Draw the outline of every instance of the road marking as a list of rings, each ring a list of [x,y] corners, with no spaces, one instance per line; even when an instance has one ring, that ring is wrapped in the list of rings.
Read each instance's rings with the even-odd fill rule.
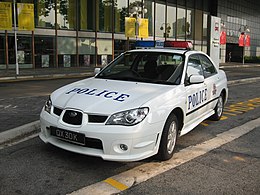
[[[260,126],[260,118],[257,118],[242,125],[229,130],[219,134],[216,137],[199,144],[192,146],[186,148],[174,154],[170,160],[161,162],[155,162],[145,163],[132,169],[111,177],[103,181],[90,185],[78,190],[71,193],[70,195],[86,195],[90,194],[101,195],[108,195],[120,193],[122,191],[123,191],[108,184],[106,181],[111,179],[116,181],[126,186],[129,188],[140,183],[176,167],[179,166],[211,151],[244,135],[255,129],[255,128]]]
[[[226,115],[237,116],[237,114],[235,114],[224,111],[223,114]]]
[[[251,99],[244,102],[240,102],[236,103],[224,108],[223,114],[220,120],[225,120],[229,118],[229,117],[225,115],[234,116],[236,116],[240,114],[242,114],[255,109],[256,108],[260,106],[260,99],[259,97],[252,99]],[[212,121],[206,120],[204,121],[203,122],[199,124],[203,126],[208,126],[212,123],[216,122],[217,121]]]
[[[204,126],[208,126],[210,125],[205,122],[207,121],[199,123]]]
[[[121,191],[128,189],[128,186],[125,185],[111,178],[109,178],[103,181],[105,182],[116,188]]]
[[[220,119],[220,120],[224,120],[228,119],[228,117],[223,115]]]

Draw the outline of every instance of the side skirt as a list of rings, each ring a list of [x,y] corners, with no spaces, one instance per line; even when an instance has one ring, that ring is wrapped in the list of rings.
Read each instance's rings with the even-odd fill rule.
[[[181,129],[180,136],[181,136],[186,134],[192,130],[202,122],[208,118],[212,115],[214,114],[214,110],[210,110],[210,111],[206,113],[201,117],[197,118],[194,120],[193,120],[194,122],[189,123],[191,124],[185,125],[184,126],[182,130]]]

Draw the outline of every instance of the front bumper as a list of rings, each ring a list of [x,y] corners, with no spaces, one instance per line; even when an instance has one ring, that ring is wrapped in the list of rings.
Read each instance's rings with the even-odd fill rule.
[[[134,126],[106,125],[104,123],[100,124],[92,123],[93,124],[88,123],[82,124],[79,128],[68,124],[61,123],[58,117],[51,115],[43,110],[40,117],[41,127],[41,131],[39,136],[45,143],[49,143],[58,147],[72,152],[93,156],[100,157],[105,160],[118,161],[135,161],[150,157],[158,152],[159,145],[163,123],[158,123],[150,124],[145,120],[138,124]],[[50,127],[52,126],[67,130],[85,134],[85,138],[91,138],[99,140],[102,142],[102,148],[95,148],[77,145],[66,141],[61,140],[55,137],[50,134]],[[127,146],[127,150],[124,150],[119,146],[122,145]]]

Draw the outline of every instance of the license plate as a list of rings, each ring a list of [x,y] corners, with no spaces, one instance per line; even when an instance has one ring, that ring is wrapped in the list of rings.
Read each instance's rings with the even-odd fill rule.
[[[81,133],[74,132],[62,129],[53,127],[50,128],[50,133],[51,135],[63,140],[74,143],[82,145],[85,145],[85,135]]]

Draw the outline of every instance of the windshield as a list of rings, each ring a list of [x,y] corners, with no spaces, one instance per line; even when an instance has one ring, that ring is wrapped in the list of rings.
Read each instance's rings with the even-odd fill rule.
[[[99,73],[96,77],[97,78],[111,79],[116,80],[133,81],[165,84],[179,84],[180,82],[183,70],[183,66],[184,56],[180,54],[173,53],[157,52],[126,52],[113,61],[113,62]]]

